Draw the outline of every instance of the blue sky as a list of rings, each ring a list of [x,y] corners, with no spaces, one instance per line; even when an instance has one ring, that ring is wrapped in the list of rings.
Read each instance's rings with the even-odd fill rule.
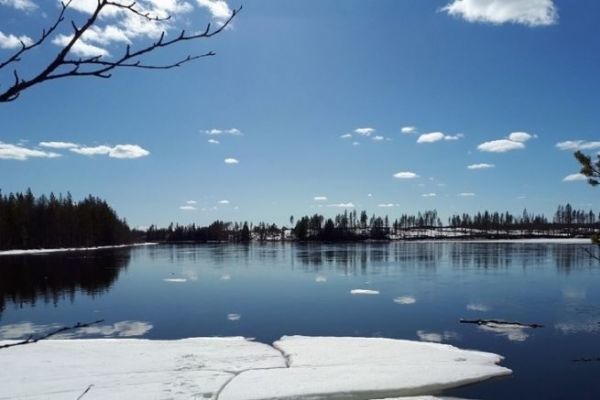
[[[29,187],[36,193],[71,192],[76,199],[91,193],[104,198],[134,226],[180,222],[206,223],[215,219],[287,222],[289,216],[318,212],[332,215],[349,206],[391,216],[435,208],[443,215],[484,209],[552,213],[557,205],[568,201],[579,207],[597,207],[599,193],[582,181],[563,181],[579,169],[571,153],[579,146],[594,154],[600,149],[600,23],[600,3],[594,0],[440,0],[355,0],[333,1],[250,0],[246,2],[203,0],[146,0],[162,10],[174,10],[170,33],[177,27],[200,28],[210,20],[219,25],[228,9],[245,6],[230,28],[211,40],[188,43],[151,56],[151,62],[164,63],[213,49],[218,55],[168,71],[117,71],[111,79],[78,78],[52,82],[29,89],[13,103],[0,104],[0,186],[3,192],[22,191]],[[35,37],[59,10],[52,1],[0,0],[0,58],[13,54],[14,35]],[[18,66],[23,77],[31,74],[59,48],[51,43]],[[91,38],[85,43],[113,55],[123,49],[120,42]],[[138,31],[127,31],[135,46],[149,39]],[[127,23],[108,16],[101,23],[128,29]],[[85,0],[76,0],[84,3],[69,15],[77,19],[85,15]],[[0,75],[0,89],[11,82],[12,70]],[[46,142],[64,142],[64,148]]]

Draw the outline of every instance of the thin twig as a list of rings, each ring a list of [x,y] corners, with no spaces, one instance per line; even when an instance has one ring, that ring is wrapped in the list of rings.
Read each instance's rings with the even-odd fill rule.
[[[77,398],[76,400],[80,400],[90,391],[93,386],[93,384],[90,384]]]
[[[50,332],[39,337],[34,337],[31,335],[26,339],[22,341],[14,343],[2,345],[0,347],[2,349],[23,345],[35,343],[39,341],[47,339],[51,337],[67,331],[80,329],[81,328],[87,327],[104,322],[104,319],[92,322],[86,323],[78,323],[72,326],[62,327],[56,330]]]

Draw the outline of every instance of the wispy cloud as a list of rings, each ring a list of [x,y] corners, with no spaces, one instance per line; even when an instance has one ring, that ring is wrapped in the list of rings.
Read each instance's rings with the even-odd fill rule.
[[[326,201],[329,199],[325,196],[316,196],[312,199],[314,199],[314,201]]]
[[[343,139],[348,139],[353,137],[352,134],[348,133],[346,134],[344,134],[339,137]]]
[[[0,0],[0,5],[15,8],[15,9],[28,12],[28,11],[32,11],[38,8],[38,7],[33,1],[29,0]]]
[[[358,128],[354,130],[354,134],[355,133],[361,136],[365,136],[368,137],[375,133],[377,131],[373,128],[367,127],[363,128]]]
[[[144,157],[150,155],[150,152],[138,145],[128,144],[120,144],[113,146],[104,145],[94,146],[82,146],[68,149],[77,154],[88,156],[105,155],[111,158],[122,159],[134,159]]]
[[[558,19],[558,12],[553,0],[454,0],[441,9],[450,15],[462,18],[469,22],[479,22],[497,25],[508,23],[522,24],[528,26],[545,26],[555,24]]]
[[[53,152],[49,152],[38,149],[28,148],[21,145],[17,145],[0,142],[0,159],[14,160],[23,161],[27,160],[31,158],[56,158],[61,156],[60,154]]]
[[[196,205],[197,203],[197,201],[193,200],[190,200],[186,201],[186,204],[189,205]]]
[[[466,167],[471,170],[487,169],[494,168],[495,166],[494,164],[484,163],[480,163],[476,164],[472,164]]]
[[[75,148],[79,147],[79,145],[75,143],[58,141],[44,141],[39,143],[39,146],[48,148],[57,149],[68,149]]]
[[[227,164],[231,164],[229,165],[235,164],[239,164],[239,160],[238,160],[234,158],[226,158],[225,160],[224,158],[224,162]]]
[[[230,204],[230,201],[229,200],[221,200],[217,203],[222,205],[226,205]]]
[[[415,179],[419,177],[416,173],[408,171],[404,171],[402,172],[398,172],[392,176],[395,178],[398,179]]]
[[[469,192],[461,192],[463,193],[459,193],[458,196],[463,197],[474,197],[475,195],[475,193]]]
[[[400,204],[388,203],[381,203],[383,204],[378,204],[378,207],[383,208],[389,208],[398,207],[399,205]]]
[[[211,144],[219,144],[220,142],[218,140],[214,139],[208,139],[208,141],[207,142]]]
[[[349,203],[339,203],[331,204],[327,205],[327,207],[340,208],[353,208],[356,206],[351,202],[347,202]]]
[[[185,211],[192,211],[196,210],[196,207],[192,205],[182,205],[184,206],[180,206],[179,209]]]
[[[374,141],[382,141],[386,138],[384,136],[376,135],[377,136],[373,136],[372,139]]]
[[[574,174],[570,174],[563,178],[563,181],[566,182],[585,181],[589,180],[588,179],[586,176],[580,173],[576,173]]]
[[[232,129],[213,129],[200,131],[203,133],[207,135],[215,136],[226,135],[239,136],[243,136],[243,134],[239,129],[235,128],[230,128]]]
[[[417,143],[433,143],[444,140],[450,141],[459,140],[465,136],[461,134],[451,135],[447,135],[442,132],[430,132],[432,133],[421,134],[417,140]]]
[[[567,141],[556,143],[556,147],[560,150],[594,150],[600,148],[600,141],[596,141],[574,140],[569,140]]]
[[[406,134],[412,134],[417,132],[417,127],[413,126],[405,126],[401,128],[401,133]]]
[[[22,43],[29,46],[33,42],[31,38],[25,35],[17,36],[13,34],[6,34],[0,31],[0,49],[13,49],[22,48]]]
[[[438,196],[437,195],[436,193],[426,193],[421,195],[423,197],[429,198],[434,197]]]

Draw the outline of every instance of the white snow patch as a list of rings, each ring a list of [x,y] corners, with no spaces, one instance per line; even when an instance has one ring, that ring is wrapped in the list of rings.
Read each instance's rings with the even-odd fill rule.
[[[110,249],[131,247],[148,246],[157,245],[157,243],[137,243],[135,244],[130,244],[107,246],[86,247],[72,248],[41,249],[21,249],[0,251],[0,256],[5,255],[18,255],[37,254],[41,254],[61,252],[89,251],[106,249]]]
[[[283,338],[273,344],[287,357],[290,368],[262,370],[250,370],[242,373],[230,382],[220,394],[219,399],[224,400],[307,399],[341,398],[348,399],[368,399],[380,397],[409,396],[425,395],[498,376],[511,374],[510,370],[497,365],[503,358],[495,354],[461,350],[453,346],[393,339],[337,337],[307,337],[293,336]]]
[[[416,299],[412,296],[402,296],[394,299],[394,302],[398,304],[400,304],[407,305],[416,303]]]
[[[376,295],[380,294],[380,292],[376,290],[364,289],[354,289],[349,292],[353,295]]]

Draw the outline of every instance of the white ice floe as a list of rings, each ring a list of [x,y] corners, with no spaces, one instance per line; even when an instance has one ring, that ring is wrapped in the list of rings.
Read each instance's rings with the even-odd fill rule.
[[[495,333],[500,336],[505,336],[508,340],[518,342],[522,342],[528,339],[529,335],[530,334],[526,331],[532,328],[527,326],[514,324],[505,324],[488,323],[479,325],[479,329],[484,331],[489,332]]]
[[[69,331],[54,336],[50,339],[66,339],[79,338],[89,336],[116,337],[131,337],[142,336],[149,332],[154,326],[150,323],[142,321],[120,321],[113,324],[93,325]],[[59,329],[63,325],[55,324],[34,324],[30,322],[20,322],[22,323],[11,324],[0,326],[0,340],[25,339],[31,336],[39,335]]]
[[[108,246],[87,247],[71,248],[40,249],[21,249],[0,251],[0,256],[7,255],[19,255],[38,254],[42,254],[62,252],[89,251],[107,249],[113,249],[130,247],[149,246],[158,244],[156,243],[137,243],[135,244],[131,244]]]
[[[231,313],[227,315],[227,319],[230,321],[237,321],[241,319],[241,314]]]
[[[495,354],[461,350],[453,346],[393,339],[338,337],[307,337],[293,336],[283,338],[273,344],[287,357],[289,369],[251,370],[241,373],[226,386],[219,396],[220,400],[310,399],[342,398],[358,400],[399,396],[415,396],[436,393],[441,390],[487,379],[492,377],[510,374],[510,370],[497,365],[503,358]]]
[[[420,340],[424,342],[429,342],[440,343],[444,341],[457,340],[459,337],[458,333],[451,331],[445,331],[441,333],[433,332],[428,332],[421,330],[417,331],[417,335]]]
[[[187,282],[187,279],[185,278],[165,278],[167,279],[163,279],[163,281],[173,283],[183,283]]]
[[[412,296],[402,296],[394,299],[394,302],[398,304],[400,304],[407,305],[416,303],[416,299]]]
[[[353,295],[378,295],[380,292],[376,290],[364,289],[354,289],[349,292]]]
[[[172,341],[152,341],[140,339],[48,340],[29,345],[0,350],[0,365],[12,367],[2,369],[0,376],[0,399],[46,399],[50,400],[75,399],[89,386],[93,385],[84,400],[147,399],[174,399],[215,398],[219,390],[239,372],[254,368],[285,368],[285,361],[279,352],[270,346],[248,341],[243,338],[196,338]]]
[[[429,396],[442,390],[512,373],[498,364],[503,358],[495,354],[463,350],[447,345],[381,338],[309,337],[282,337],[271,346],[239,338],[198,338],[170,341],[154,341],[138,339],[51,340],[0,350],[0,365],[11,366],[0,373],[0,399],[58,400],[75,399],[87,388],[91,386],[85,400],[148,399],[167,398],[177,400],[198,398],[228,400],[298,400],[336,398],[360,400],[406,396],[426,396],[413,399],[434,400]]]

